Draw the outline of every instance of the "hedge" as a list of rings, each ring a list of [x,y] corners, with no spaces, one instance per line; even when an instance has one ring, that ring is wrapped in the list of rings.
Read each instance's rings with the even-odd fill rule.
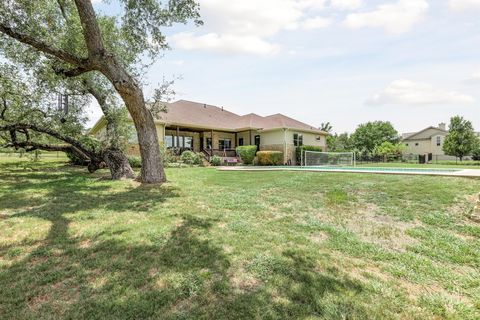
[[[303,145],[305,146],[302,146],[296,147],[296,161],[297,165],[299,165],[301,164],[302,154],[303,151],[312,151],[321,152],[324,150],[320,147],[316,146]]]
[[[141,158],[138,156],[128,156],[128,159],[129,163],[132,168],[140,168],[142,164],[141,162]]]
[[[180,158],[183,163],[190,165],[200,165],[203,163],[202,156],[201,154],[198,154],[192,151],[187,150],[182,153]]]
[[[282,165],[283,163],[283,152],[279,151],[259,151],[258,153],[257,151],[257,156],[258,164],[263,166],[278,165]]]
[[[238,153],[241,159],[244,164],[252,164],[256,155],[257,147],[256,145],[248,145],[246,146],[240,146],[236,148],[236,152]]]
[[[214,155],[210,160],[210,164],[213,166],[221,166],[222,164],[222,158],[216,155]]]

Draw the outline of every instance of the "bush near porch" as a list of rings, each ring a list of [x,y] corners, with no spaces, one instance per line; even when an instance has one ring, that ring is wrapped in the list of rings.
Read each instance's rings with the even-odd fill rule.
[[[244,164],[252,164],[255,158],[255,157],[257,150],[257,146],[255,145],[248,145],[246,146],[240,146],[236,148],[236,153],[240,156],[241,160]]]
[[[283,164],[283,152],[279,151],[260,151],[258,152],[257,153],[257,160],[259,165],[264,166],[274,165],[274,166]]]

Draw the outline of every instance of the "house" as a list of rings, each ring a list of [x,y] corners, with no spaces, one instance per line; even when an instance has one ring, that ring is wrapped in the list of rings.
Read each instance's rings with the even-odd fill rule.
[[[283,151],[285,164],[295,164],[295,150],[297,146],[308,145],[321,147],[325,151],[327,133],[317,128],[281,114],[276,114],[264,117],[253,113],[241,116],[220,107],[184,100],[180,100],[175,102],[166,104],[166,111],[156,121],[159,140],[167,149],[184,150],[191,150],[197,152],[202,152],[208,157],[215,155],[226,157],[236,157],[235,147],[245,145],[256,145],[259,150],[270,150]],[[105,133],[106,120],[101,118],[89,132],[100,139]],[[139,149],[135,135],[132,139],[128,154],[139,154]]]
[[[411,133],[404,133],[402,136],[402,142],[405,146],[404,155],[428,155],[428,159],[433,159],[434,156],[437,160],[442,160],[455,159],[455,157],[446,156],[443,150],[443,144],[448,131],[445,123],[440,123],[437,127],[433,126],[428,127],[420,131]]]

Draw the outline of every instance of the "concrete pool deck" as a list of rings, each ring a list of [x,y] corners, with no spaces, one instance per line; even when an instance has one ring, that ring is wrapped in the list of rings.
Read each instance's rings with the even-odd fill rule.
[[[421,175],[436,176],[457,177],[480,178],[480,169],[475,169],[435,168],[399,168],[389,167],[381,168],[369,167],[347,168],[325,168],[319,167],[315,168],[309,167],[289,167],[285,166],[281,167],[269,167],[247,166],[237,166],[233,167],[219,167],[218,170],[223,171],[247,171],[251,172],[258,171],[293,171],[322,172],[349,173],[372,174],[383,174],[406,175]]]

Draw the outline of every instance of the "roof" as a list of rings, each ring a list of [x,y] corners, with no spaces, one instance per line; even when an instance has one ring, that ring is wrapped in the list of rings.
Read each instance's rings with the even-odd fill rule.
[[[189,126],[191,127],[209,129],[220,129],[230,131],[238,131],[255,129],[256,130],[291,129],[303,131],[314,132],[320,134],[329,134],[315,127],[286,116],[282,114],[276,114],[264,117],[253,113],[241,116],[231,112],[221,107],[184,100],[180,100],[172,103],[166,103],[167,112],[161,114],[157,121],[169,125]]]
[[[449,132],[446,130],[438,127],[432,126],[430,126],[420,131],[412,133],[404,134],[402,135],[402,139],[405,140],[416,140],[429,139],[433,136],[437,135],[439,133],[446,134]],[[425,135],[427,136],[422,136],[422,134],[427,132],[428,130],[432,130],[436,133]]]

